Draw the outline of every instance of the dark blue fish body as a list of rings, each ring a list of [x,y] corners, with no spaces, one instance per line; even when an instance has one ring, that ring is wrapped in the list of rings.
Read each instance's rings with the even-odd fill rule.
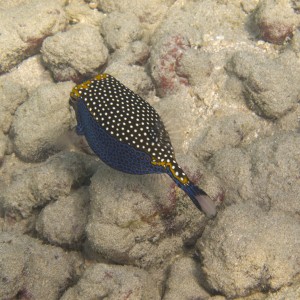
[[[78,100],[77,107],[78,111],[77,116],[81,122],[76,126],[77,133],[85,135],[87,142],[88,140],[89,145],[96,155],[101,158],[101,160],[111,167],[120,171],[127,173],[139,175],[154,173],[163,173],[163,167],[157,166],[151,164],[151,157],[145,153],[134,148],[125,143],[121,143],[116,139],[97,123],[97,122],[92,116],[82,100]]]
[[[111,167],[123,172],[138,175],[156,173],[167,173],[174,181],[177,185],[187,193],[197,207],[205,212],[210,216],[216,215],[215,206],[212,200],[204,192],[191,182],[183,171],[176,162],[174,153],[169,136],[159,116],[152,106],[113,77],[107,74],[100,74],[94,78],[74,87],[71,93],[70,103],[76,112],[77,124],[76,130],[79,135],[84,135],[90,147],[101,160]]]

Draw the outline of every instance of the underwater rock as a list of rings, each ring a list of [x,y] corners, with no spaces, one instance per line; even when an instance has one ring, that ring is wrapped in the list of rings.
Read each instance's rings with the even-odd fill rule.
[[[8,233],[0,233],[0,262],[1,266],[0,271],[0,299],[6,299],[15,297],[25,299],[43,299],[56,300],[60,295],[62,290],[66,289],[70,282],[76,274],[76,270],[82,262],[78,255],[66,252],[60,248],[52,246],[44,245],[42,242],[24,235]]]
[[[274,136],[259,140],[248,148],[251,159],[251,176],[252,188],[255,196],[248,195],[249,201],[253,201],[274,209],[282,211],[297,216],[300,212],[300,204],[299,200],[300,188],[299,180],[300,158],[300,137],[298,133],[292,133],[275,134]]]
[[[257,121],[258,117],[255,117],[252,115],[240,113],[239,114],[220,116],[217,120],[214,118],[206,123],[206,128],[199,133],[195,138],[191,148],[198,158],[199,159],[205,159],[209,158],[217,151],[226,148],[226,146],[237,147],[243,144],[244,141],[248,139],[248,136],[255,134],[255,131],[261,129]]]
[[[16,245],[12,245],[8,242],[3,241],[3,234],[0,233],[0,269],[0,299],[7,299],[12,298],[17,295],[18,291],[22,289],[24,284],[24,272],[26,260],[25,250],[23,246],[18,244]]]
[[[56,84],[52,83],[40,85],[21,106],[16,111],[10,135],[13,139],[14,149],[17,155],[22,159],[26,161],[43,161],[51,154],[58,152],[60,150],[59,139],[69,130],[71,122],[71,116],[67,99],[73,84],[70,82]]]
[[[159,175],[125,175],[101,164],[96,174],[91,179],[92,183],[89,189],[91,200],[90,214],[87,227],[87,234],[89,249],[87,255],[91,252],[96,257],[104,257],[114,262],[125,264],[130,264],[144,268],[168,264],[169,258],[181,252],[184,245],[192,245],[201,234],[207,221],[203,214],[195,208],[192,202],[179,191],[167,176]]]
[[[6,152],[8,140],[7,136],[5,135],[0,131],[0,165],[2,164],[4,157],[4,156]]]
[[[299,272],[300,246],[299,248],[300,225],[292,216],[284,213],[272,210],[268,212],[249,202],[249,203],[232,205],[225,210],[223,214],[219,214],[212,226],[206,228],[201,239],[198,240],[197,246],[203,259],[203,269],[208,283],[211,288],[229,298],[246,296],[258,291],[264,292],[278,290],[285,286],[290,285]]]
[[[96,264],[88,268],[75,286],[68,289],[61,298],[61,300],[74,300],[97,299],[118,300],[128,299],[137,300],[157,300],[161,299],[157,287],[151,277],[146,271],[131,266],[111,265],[105,264]]]
[[[84,24],[92,26],[100,27],[102,22],[105,17],[103,13],[96,9],[94,9],[93,5],[88,5],[87,6],[86,1],[76,0],[78,1],[69,1],[67,2],[67,6],[65,8],[66,16],[68,19],[70,24],[78,24],[76,23]]]
[[[60,197],[69,195],[72,187],[80,184],[84,180],[91,176],[93,172],[85,155],[73,152],[62,152],[53,156],[43,163],[37,166],[30,167],[24,170],[16,170],[15,175],[12,177],[11,182],[1,194],[0,199],[7,215],[17,218],[19,217],[26,218],[30,216],[34,208],[40,207],[51,201],[56,200]]]
[[[246,147],[240,149],[228,147],[219,151],[214,154],[209,163],[213,173],[222,180],[222,185],[227,195],[225,203],[229,203],[233,201],[255,203],[263,209],[268,210],[273,209],[283,211],[295,215],[299,214],[300,210],[299,196],[300,190],[299,179],[300,157],[300,136],[296,133],[283,133],[268,137],[259,139]]]
[[[259,33],[260,38],[267,42],[278,44],[283,44],[287,39],[292,37],[296,27],[299,23],[300,19],[299,18],[291,6],[291,2],[287,0],[283,0],[279,1],[275,0],[264,0],[259,2],[255,12],[254,17],[255,22],[258,27]]]
[[[122,13],[126,13],[130,12],[135,14],[141,22],[150,23],[148,24],[153,24],[161,20],[165,13],[168,7],[168,3],[157,0],[141,0],[137,1],[127,0],[122,1],[114,0],[96,0],[99,10],[103,11],[106,13],[118,12]]]
[[[41,59],[41,55],[37,54],[28,58],[24,60],[17,66],[11,69],[9,73],[4,74],[0,77],[0,81],[11,81],[25,89],[29,95],[40,85],[48,83],[53,83],[53,79],[50,72],[43,66]]]
[[[1,10],[1,15],[0,26],[1,30],[0,41],[0,74],[9,70],[25,58],[37,53],[39,50],[42,43],[45,38],[65,28],[66,22],[65,14],[63,10],[63,1],[59,0],[49,1],[31,0],[13,7]]]
[[[281,288],[280,290],[273,293],[269,293],[269,295],[264,299],[269,300],[273,300],[292,299],[299,299],[300,297],[300,284],[299,282],[294,284],[286,287]]]
[[[194,299],[208,299],[209,295],[201,286],[201,276],[198,264],[192,259],[187,257],[182,257],[171,266],[169,275],[166,282],[165,292],[163,300],[171,300]]]
[[[42,49],[41,49],[43,61],[49,69],[50,69],[56,81],[63,81],[72,80],[76,82],[80,82],[85,78],[96,74],[102,66],[106,63],[108,56],[108,51],[100,34],[99,30],[95,27],[82,24],[78,24],[68,31],[59,33],[51,37],[48,37],[43,43]]]
[[[142,41],[134,41],[127,46],[120,49],[117,49],[111,56],[111,60],[113,63],[123,63],[127,65],[144,65],[147,61],[150,55],[150,49],[148,45],[144,42]]]
[[[212,73],[214,66],[211,60],[211,54],[206,52],[202,52],[191,48],[184,52],[182,57],[179,64],[178,62],[176,73],[180,76],[187,79],[189,85],[196,86],[205,84]]]
[[[88,191],[84,188],[83,188],[66,196],[59,197],[54,203],[48,204],[41,212],[38,217],[36,224],[36,230],[41,236],[52,244],[76,246],[80,242],[83,240],[88,216],[88,202],[89,198]]]
[[[211,54],[220,51],[222,43],[226,44],[236,39],[246,41],[248,40],[245,34],[244,25],[246,21],[246,15],[240,8],[240,4],[233,1],[219,3],[213,0],[205,1],[190,1],[183,4],[178,2],[173,5],[164,19],[159,25],[151,38],[152,45],[151,49],[150,66],[151,73],[158,91],[159,96],[165,96],[181,90],[186,86],[190,86],[193,81],[198,80],[200,83],[206,80],[213,67],[209,60],[205,61],[203,65],[201,65],[201,58],[203,61],[206,55],[208,59]],[[207,47],[202,53],[198,50],[202,48]],[[193,77],[190,84],[187,77]],[[195,55],[196,51],[200,55]],[[199,71],[196,70],[198,65]],[[197,77],[197,72],[200,77]],[[192,55],[194,56],[189,60]]]
[[[298,101],[300,90],[300,67],[295,56],[292,55],[284,57],[279,57],[275,59],[270,59],[265,55],[260,53],[246,52],[236,52],[229,61],[226,68],[229,73],[233,73],[242,83],[244,90],[243,90],[245,99],[249,108],[253,110],[260,116],[271,119],[278,119],[296,108]]]
[[[139,40],[142,36],[142,28],[140,27],[140,23],[137,17],[132,13],[124,13],[114,12],[109,14],[103,21],[102,25],[102,29],[104,37],[104,39],[111,50],[119,49],[124,47],[131,43],[131,42]]]
[[[213,154],[213,155],[209,161],[209,165],[211,168],[213,174],[221,180],[221,185],[225,192],[226,190],[226,196],[224,202],[225,204],[229,204],[235,201],[242,201],[245,199],[251,199],[251,201],[256,201],[253,198],[253,187],[251,183],[251,159],[247,153],[243,149],[227,146]]]
[[[10,127],[13,120],[13,116],[15,112],[19,105],[23,103],[27,98],[27,92],[18,82],[14,81],[0,77],[0,104],[1,102],[0,109],[0,128],[4,133],[8,133]]]

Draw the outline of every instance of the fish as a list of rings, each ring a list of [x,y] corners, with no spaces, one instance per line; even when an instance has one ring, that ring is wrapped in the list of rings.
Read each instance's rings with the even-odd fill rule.
[[[167,173],[178,187],[182,189],[189,197],[198,209],[205,213],[209,217],[216,216],[216,206],[213,200],[201,189],[190,180],[176,161],[173,147],[168,133],[161,118],[153,107],[141,97],[128,88],[115,78],[107,73],[102,73],[74,87],[71,92],[69,102],[75,111],[77,123],[76,128],[76,133],[84,136],[90,148],[102,161],[112,168],[122,172],[137,175]]]

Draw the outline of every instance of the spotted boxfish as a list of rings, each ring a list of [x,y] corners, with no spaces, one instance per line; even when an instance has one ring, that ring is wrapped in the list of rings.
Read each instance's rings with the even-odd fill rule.
[[[167,173],[172,179],[190,198],[197,207],[211,217],[216,214],[215,204],[204,191],[192,183],[176,161],[169,135],[159,115],[151,105],[112,76],[104,73],[100,74],[89,80],[75,86],[72,90],[70,96],[70,104],[75,110],[77,122],[76,131],[78,135],[84,135],[90,147],[97,156],[106,164],[115,169],[126,173],[137,174]]]

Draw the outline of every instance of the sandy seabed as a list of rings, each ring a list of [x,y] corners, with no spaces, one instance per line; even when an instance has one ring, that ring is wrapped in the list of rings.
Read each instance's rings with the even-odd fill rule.
[[[300,72],[299,1],[277,0],[123,0],[52,0],[0,0],[0,295],[0,299],[50,299],[75,300],[109,299],[113,300],[154,299],[172,300],[233,299],[261,300],[300,299]],[[88,149],[84,140],[75,134],[76,118],[69,104],[69,94],[75,85],[101,72],[109,73],[149,102],[162,117],[170,134],[177,160],[192,180],[207,192],[217,205],[217,216],[210,219],[197,210],[189,198],[164,175],[133,176],[121,173],[106,166]]]

